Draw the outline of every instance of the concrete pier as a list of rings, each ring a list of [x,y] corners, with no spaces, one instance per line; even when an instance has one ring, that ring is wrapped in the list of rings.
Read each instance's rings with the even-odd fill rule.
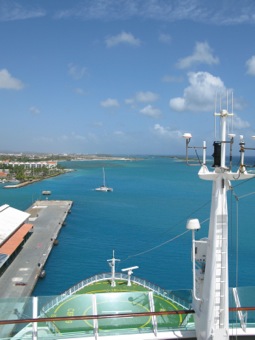
[[[29,219],[29,223],[33,224],[33,232],[31,236],[24,245],[22,249],[16,258],[6,270],[0,278],[0,298],[12,298],[30,296],[50,253],[61,228],[72,205],[72,201],[58,201],[45,200],[41,201],[37,201],[27,210],[31,215]]]
[[[16,319],[23,310],[24,302],[17,306],[17,299],[30,296],[52,249],[57,239],[59,233],[72,206],[72,201],[42,200],[44,201],[37,201],[27,210],[31,215],[29,219],[29,223],[33,224],[33,231],[31,235],[16,258],[5,271],[0,278],[0,297],[1,301],[0,306],[0,319]],[[9,334],[12,326],[0,327],[0,337],[3,338]]]

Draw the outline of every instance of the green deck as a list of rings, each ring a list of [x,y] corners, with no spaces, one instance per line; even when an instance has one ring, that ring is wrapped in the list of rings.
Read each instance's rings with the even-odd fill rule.
[[[183,306],[181,306],[171,300],[153,292],[150,300],[149,290],[140,285],[134,283],[128,288],[126,280],[116,280],[116,287],[111,287],[111,282],[108,280],[103,280],[84,287],[72,295],[70,295],[57,305],[49,310],[45,314],[45,316],[55,317],[68,316],[97,315],[136,313],[143,313],[152,311],[152,304],[155,312],[165,311],[183,310]],[[109,333],[116,331],[121,333],[142,331],[143,332],[152,331],[155,323],[152,316],[147,316],[137,317],[131,316],[124,318],[113,318],[99,319],[97,325],[91,320],[76,320],[58,321],[51,324],[55,331],[59,333],[74,332],[93,333],[95,326],[100,333]],[[167,330],[172,329],[176,329],[182,326],[187,315],[164,315],[155,317],[158,330],[163,329]]]

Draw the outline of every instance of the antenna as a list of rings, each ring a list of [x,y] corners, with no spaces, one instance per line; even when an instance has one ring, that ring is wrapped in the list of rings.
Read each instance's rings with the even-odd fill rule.
[[[217,98],[218,96],[216,91],[215,99],[215,103],[214,104],[215,108],[214,113],[214,139],[216,139],[216,115],[215,115],[217,111],[216,110]]]
[[[127,272],[128,276],[128,281],[127,286],[131,286],[131,275],[133,274],[133,270],[140,268],[138,266],[134,266],[132,267],[122,269],[123,272]]]
[[[110,267],[111,267],[111,275],[112,273],[111,282],[111,286],[114,287],[116,286],[115,277],[115,265],[116,261],[120,261],[120,259],[115,259],[114,254],[114,249],[113,251],[113,255],[112,259],[108,259],[107,262],[108,262]]]
[[[186,142],[186,164],[190,166],[194,166],[201,165],[201,162],[198,158],[199,163],[189,163],[188,150],[191,148],[195,149],[195,152],[198,149],[203,149],[203,165],[205,165],[206,161],[206,143],[204,142],[202,147],[194,146],[189,146],[189,144],[191,140],[192,136],[191,133],[184,133],[182,137],[185,138]]]
[[[233,90],[232,93],[232,112],[231,110],[232,115],[231,120],[231,132],[233,132],[233,106],[234,104],[233,99],[234,101],[233,96]]]
[[[227,111],[229,111],[228,108],[228,91],[227,89],[226,97],[227,105],[226,103]]]
[[[229,93],[227,89],[226,98],[226,104],[227,112],[229,112],[228,103],[228,95]],[[227,133],[230,133],[229,128],[230,128],[229,124],[227,124]]]

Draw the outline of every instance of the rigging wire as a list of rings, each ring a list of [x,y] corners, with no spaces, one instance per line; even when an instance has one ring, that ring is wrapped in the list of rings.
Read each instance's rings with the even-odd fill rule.
[[[237,196],[235,196],[236,200],[236,288],[238,288],[238,284],[239,266],[239,200]],[[236,320],[237,318],[237,312],[236,314]],[[236,335],[236,340],[237,338],[237,333]]]
[[[234,185],[233,188],[235,188],[248,182],[255,179],[254,178],[254,177],[250,178],[249,179],[238,182],[238,184]],[[235,177],[234,179],[236,179]]]
[[[136,254],[128,256],[124,261],[128,259],[142,255],[152,251],[161,247],[166,244],[171,242],[182,236],[191,230],[184,230],[186,231],[176,236],[171,239],[164,242],[156,246],[155,246],[152,248]]]
[[[186,231],[176,236],[171,239],[164,242],[151,248],[136,254],[127,256],[128,257],[121,261],[122,263],[126,261],[131,258],[143,255],[144,254],[148,253],[165,245],[166,244],[171,242],[186,234],[189,230],[184,230]],[[211,202],[210,201],[209,199],[208,201],[198,208],[193,211],[187,216],[184,218],[183,218],[176,223],[171,230],[171,231],[176,227],[188,219],[192,216],[194,216],[195,213],[201,210],[207,205]],[[201,222],[200,221],[200,225],[201,225],[208,221],[210,219],[208,218]],[[170,232],[169,230],[165,232],[160,235],[165,235],[165,234]],[[120,263],[117,263],[117,267],[118,265]]]
[[[232,188],[232,193],[231,197],[235,196],[234,197],[236,202],[236,264],[235,281],[235,285],[237,289],[239,285],[239,244],[239,200],[255,194],[255,191],[249,193],[238,197]],[[237,312],[236,315],[236,322],[238,321],[237,318]],[[246,182],[250,180],[249,178]],[[239,186],[241,184],[240,182]],[[237,334],[236,337],[237,339]],[[252,177],[251,179],[253,179]],[[243,185],[243,182],[242,183]]]
[[[209,199],[208,201],[198,208],[194,210],[188,215],[177,222],[171,229],[172,230],[168,230],[164,232],[163,231],[161,235],[164,235],[169,233],[176,227],[184,222],[188,221],[186,220],[192,217],[196,213],[201,210],[211,202]]]
[[[170,243],[189,232],[191,230],[185,230],[184,232],[158,245],[144,251],[133,255],[128,256],[125,260],[121,261],[123,262],[131,258],[143,255],[150,252],[163,246],[166,244]],[[199,224],[201,225],[210,219],[208,218]]]
[[[198,154],[197,149],[195,149],[195,151],[199,164],[202,165],[202,163]]]
[[[234,258],[233,241],[233,197],[235,198],[236,202],[236,208],[237,206],[236,213],[236,221],[237,225],[236,230],[236,252],[235,256],[236,262],[235,281],[235,286],[237,289],[238,285],[238,198],[233,189],[231,191],[231,212],[230,216],[231,220],[229,225],[231,226],[230,230],[231,232],[230,239],[231,243],[231,247],[229,249],[229,255],[231,251],[232,254],[233,252],[233,256]],[[238,315],[239,314],[235,313],[235,319],[236,325],[238,322]],[[233,336],[237,339],[237,333]],[[232,294],[230,298],[234,299]],[[235,303],[234,300],[233,303]]]

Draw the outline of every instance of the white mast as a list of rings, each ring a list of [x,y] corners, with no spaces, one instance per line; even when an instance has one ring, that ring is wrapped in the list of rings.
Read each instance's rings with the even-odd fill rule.
[[[104,188],[106,186],[105,175],[105,171],[103,166],[103,184]]]
[[[108,261],[110,268],[111,266],[111,275],[112,273],[111,282],[111,286],[114,287],[116,286],[115,277],[115,265],[116,261],[120,261],[120,259],[115,259],[114,254],[114,249],[113,251],[113,255],[112,259],[107,260],[107,263]]]
[[[226,167],[226,147],[227,143],[233,144],[234,135],[230,135],[230,141],[227,141],[227,119],[233,115],[222,109],[220,113],[215,113],[221,120],[221,141],[215,142],[214,159],[214,171],[210,172],[205,163],[205,147],[203,154],[203,164],[198,173],[200,178],[205,180],[209,180],[213,182],[209,232],[207,241],[194,241],[197,248],[196,255],[193,246],[193,259],[196,263],[196,267],[193,262],[194,285],[193,290],[193,305],[195,312],[196,335],[198,340],[218,340],[229,339],[229,287],[228,264],[228,220],[227,197],[227,191],[231,189],[230,180],[235,180],[246,179],[255,176],[247,173],[244,164],[244,143],[242,139],[240,143],[242,163],[237,172],[233,173],[230,169]],[[190,229],[198,229],[198,227],[190,227],[186,226]],[[187,146],[187,139],[185,135]]]

